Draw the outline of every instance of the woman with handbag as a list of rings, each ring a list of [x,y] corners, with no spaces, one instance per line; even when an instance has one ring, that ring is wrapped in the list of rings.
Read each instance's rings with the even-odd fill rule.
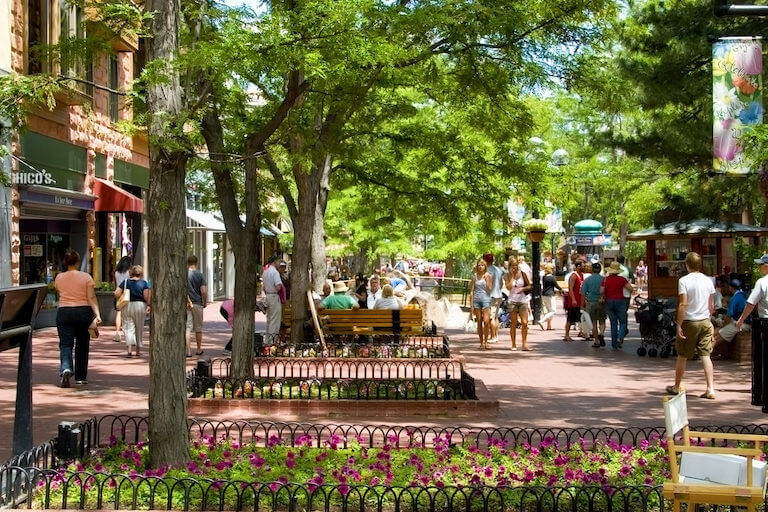
[[[141,354],[143,328],[146,315],[150,306],[151,291],[147,283],[143,278],[143,268],[139,265],[133,265],[130,270],[130,278],[122,282],[114,292],[123,315],[123,328],[127,349],[126,357],[131,358],[135,346],[135,354],[138,358]]]
[[[130,256],[124,256],[119,261],[115,269],[114,278],[114,284],[116,288],[130,277],[130,270],[132,263]],[[117,306],[117,302],[115,302],[115,307],[116,311],[115,316],[115,329],[114,342],[121,342],[122,328],[122,315],[121,311]]]
[[[526,273],[521,270],[517,258],[511,257],[508,263],[508,272],[505,276],[505,284],[509,293],[508,300],[508,311],[510,315],[510,325],[511,347],[513,351],[517,351],[516,340],[516,334],[518,323],[520,324],[523,351],[531,351],[532,349],[527,345],[528,323],[528,296],[532,288],[531,284]]]
[[[481,349],[488,349],[488,342],[490,335],[490,311],[491,299],[490,294],[492,287],[492,278],[491,274],[487,272],[487,264],[482,258],[476,263],[475,272],[470,283],[470,302],[472,305],[472,310],[471,314],[476,319],[477,325],[477,331]]]
[[[56,322],[59,339],[61,388],[70,388],[70,379],[73,373],[77,384],[86,384],[91,330],[98,336],[96,329],[101,322],[100,312],[96,298],[93,279],[88,273],[80,271],[80,255],[72,249],[67,249],[63,259],[67,270],[58,274],[55,279],[55,287],[59,295],[59,306],[57,311]]]

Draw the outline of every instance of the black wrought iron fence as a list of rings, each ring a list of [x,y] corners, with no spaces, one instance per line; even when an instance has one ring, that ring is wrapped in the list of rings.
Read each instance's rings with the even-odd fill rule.
[[[164,477],[28,469],[13,467],[0,470],[0,477],[6,472],[13,472],[23,491],[15,505],[21,508],[64,509],[167,510],[191,510],[347,511],[351,510],[385,512],[391,511],[428,512],[475,511],[492,512],[500,511],[541,512],[580,511],[597,512],[659,512],[669,509],[671,504],[664,500],[660,486],[575,486],[565,487],[523,486],[508,487],[490,486],[450,486],[398,487],[344,484],[332,485],[301,484],[278,482],[251,482],[239,480],[201,480]]]

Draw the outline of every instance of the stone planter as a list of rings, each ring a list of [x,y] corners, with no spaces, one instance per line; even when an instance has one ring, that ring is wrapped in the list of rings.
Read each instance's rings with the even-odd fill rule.
[[[528,238],[533,242],[537,242],[539,243],[543,241],[546,235],[546,231],[541,231],[537,230],[535,231],[531,230],[533,231],[528,231],[527,234]]]
[[[115,315],[116,311],[114,306],[115,302],[114,291],[97,291],[96,296],[102,320],[102,325],[106,325],[111,326],[115,324]]]

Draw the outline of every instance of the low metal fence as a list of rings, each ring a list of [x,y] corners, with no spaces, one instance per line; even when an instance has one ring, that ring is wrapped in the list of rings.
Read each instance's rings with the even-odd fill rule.
[[[432,512],[466,510],[560,511],[565,510],[646,512],[668,510],[672,505],[662,499],[660,486],[590,486],[546,487],[532,486],[410,487],[406,488],[364,485],[318,485],[285,483],[179,479],[131,474],[112,474],[65,471],[60,464],[63,446],[69,444],[78,452],[66,459],[84,459],[96,448],[119,440],[133,444],[146,439],[147,417],[106,416],[87,420],[66,432],[79,434],[70,444],[62,436],[25,452],[0,467],[0,507],[32,508],[226,510],[354,510],[382,512],[395,510]],[[369,447],[382,446],[386,443],[397,446],[433,446],[438,439],[448,438],[453,445],[487,447],[490,440],[504,440],[512,444],[580,443],[587,448],[600,442],[637,446],[664,436],[664,427],[622,428],[492,428],[361,425],[188,420],[191,439],[209,436],[268,446],[276,441],[294,446],[297,439],[319,447],[332,436],[343,448],[353,441]],[[768,425],[736,425],[732,426],[695,426],[698,431],[768,434]]]

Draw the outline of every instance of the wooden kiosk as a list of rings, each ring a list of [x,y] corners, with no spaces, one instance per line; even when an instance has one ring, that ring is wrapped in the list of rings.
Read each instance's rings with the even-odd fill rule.
[[[702,255],[704,273],[711,276],[724,273],[726,268],[731,272],[746,272],[751,268],[739,268],[734,245],[735,238],[754,238],[753,244],[758,244],[760,237],[768,236],[768,228],[728,222],[699,219],[688,222],[671,223],[655,228],[650,228],[629,234],[627,241],[646,241],[646,263],[648,267],[648,297],[675,297],[677,293],[677,283],[679,278],[686,273],[685,258],[688,252],[694,251]]]

